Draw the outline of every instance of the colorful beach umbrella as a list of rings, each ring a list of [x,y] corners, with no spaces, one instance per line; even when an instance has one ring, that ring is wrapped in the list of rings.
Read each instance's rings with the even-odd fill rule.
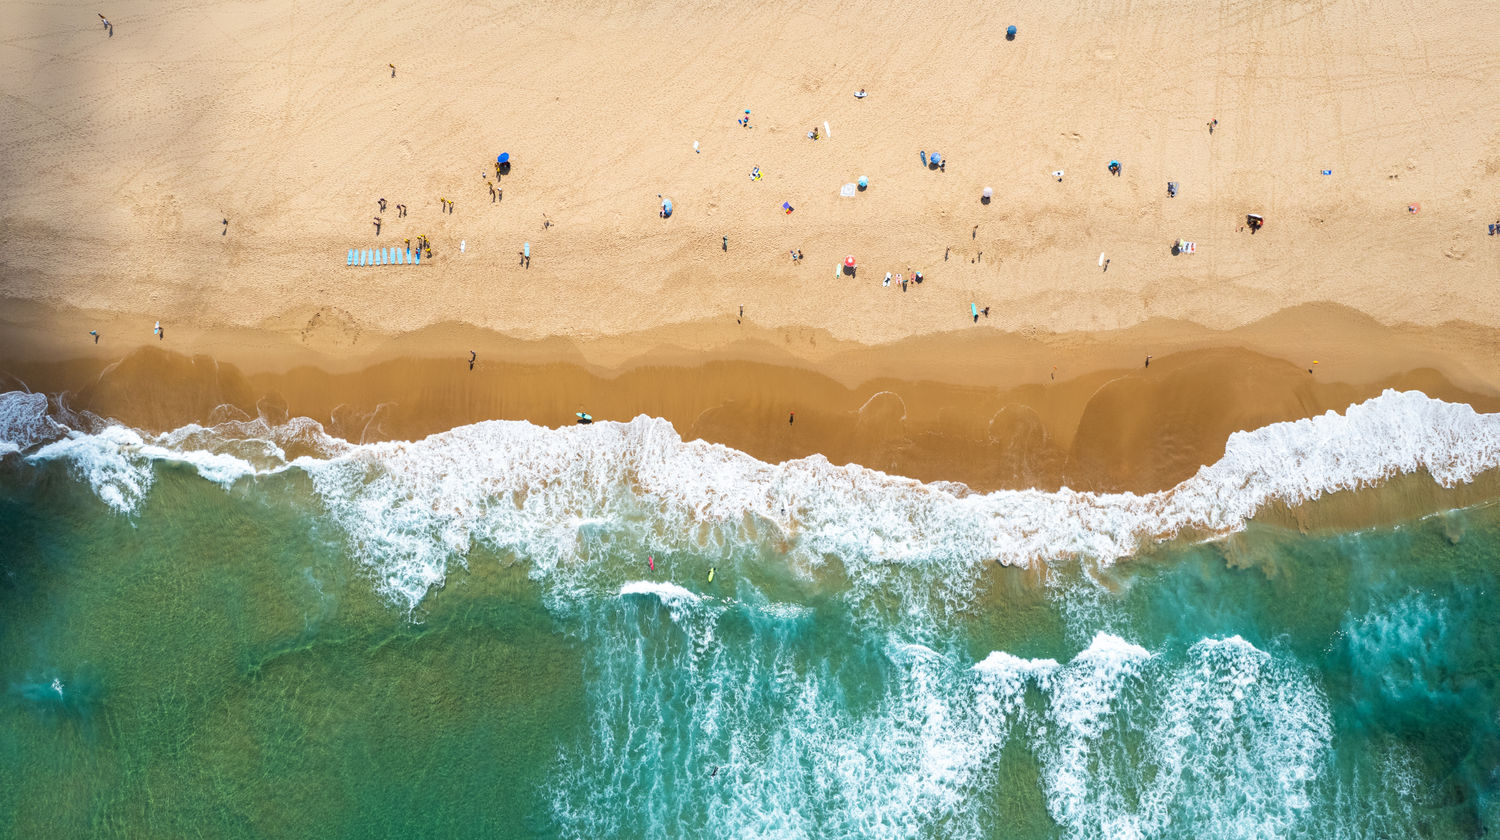
[[[854,255],[850,255],[845,258],[844,265],[849,268],[856,268],[856,260]]]

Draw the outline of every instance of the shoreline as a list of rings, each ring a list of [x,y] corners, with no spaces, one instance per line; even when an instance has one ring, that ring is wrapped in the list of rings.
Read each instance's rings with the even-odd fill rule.
[[[584,342],[556,339],[529,343],[464,325],[442,325],[399,336],[364,331],[350,345],[321,346],[311,333],[258,330],[169,331],[164,341],[121,341],[117,336],[141,319],[122,315],[103,321],[104,342],[97,346],[69,336],[93,314],[22,307],[0,344],[3,386],[66,395],[67,404],[152,432],[235,417],[311,417],[333,434],[355,442],[416,438],[487,419],[524,420],[551,427],[573,424],[575,411],[588,411],[598,420],[627,420],[641,414],[667,419],[684,439],[721,443],[770,463],[814,455],[926,481],[960,482],[976,492],[1022,488],[1149,492],[1168,488],[1221,457],[1229,434],[1345,408],[1389,389],[1412,390],[1489,413],[1500,409],[1500,366],[1486,367],[1493,350],[1489,330],[1386,327],[1339,306],[1290,309],[1262,322],[1222,333],[1170,323],[1111,333],[1020,335],[987,329],[922,337],[875,347],[837,341],[811,330],[692,324]],[[1325,347],[1344,341],[1370,352],[1333,353],[1309,374],[1302,364],[1267,353],[1307,338],[1316,323]],[[1142,345],[1155,350],[1150,368],[1133,364]],[[469,347],[480,353],[474,372],[466,368]],[[1425,364],[1406,368],[1394,364],[1409,357]],[[1049,378],[1053,358],[1061,376]]]

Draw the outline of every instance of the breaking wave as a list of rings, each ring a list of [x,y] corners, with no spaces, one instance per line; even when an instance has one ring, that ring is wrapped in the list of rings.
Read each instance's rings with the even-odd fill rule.
[[[754,545],[785,555],[787,568],[804,577],[827,571],[835,557],[855,599],[874,591],[891,592],[934,615],[969,604],[976,579],[988,562],[1019,565],[1076,558],[1108,563],[1186,531],[1213,537],[1234,531],[1268,503],[1298,504],[1331,492],[1373,486],[1397,474],[1423,470],[1448,487],[1500,465],[1500,418],[1413,392],[1388,392],[1346,410],[1231,435],[1222,458],[1169,490],[1147,494],[1025,490],[977,494],[950,483],[924,483],[853,465],[835,466],[819,455],[774,465],[721,445],[683,440],[668,422],[641,416],[629,422],[551,429],[516,421],[491,421],[460,427],[418,441],[353,444],[331,436],[305,418],[274,426],[259,420],[193,425],[155,436],[117,425],[60,417],[43,396],[16,392],[0,395],[0,454],[35,463],[60,460],[106,504],[123,515],[135,515],[150,492],[157,464],[180,463],[226,489],[241,481],[276,481],[302,474],[390,602],[411,610],[477,545],[526,558],[533,576],[553,581],[556,594],[622,586],[630,575],[606,564],[611,552],[692,553],[730,566]]]

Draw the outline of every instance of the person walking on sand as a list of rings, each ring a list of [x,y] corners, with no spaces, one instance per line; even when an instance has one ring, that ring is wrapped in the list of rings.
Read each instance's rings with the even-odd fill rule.
[[[471,349],[470,354],[470,358],[468,361],[468,366],[470,371],[474,370],[474,366],[477,358],[477,353]]]
[[[1207,124],[1208,131],[1211,136],[1214,132],[1218,123],[1217,119],[1215,118],[1210,120]]]
[[[222,221],[223,228],[221,232],[221,236],[227,236],[227,230],[229,225],[229,221],[227,218],[223,218]]]
[[[387,201],[383,198],[379,198],[378,201],[379,209],[381,213],[385,212],[387,208]]]
[[[374,217],[373,222],[375,229],[375,234],[378,236],[380,232],[382,221],[380,217]]]
[[[160,323],[159,319],[155,324],[153,331],[158,338],[160,340],[164,339],[164,330]]]
[[[793,411],[789,413],[789,425],[793,424],[795,420],[795,412]]]
[[[99,341],[100,336],[97,330],[92,330],[88,333],[93,337],[93,343],[97,345]]]
[[[739,313],[737,317],[737,324],[742,323],[743,317],[743,305],[739,305]]]
[[[396,78],[396,69],[395,64],[391,63],[388,65],[391,71],[391,78]]]
[[[1145,360],[1144,367],[1149,369],[1149,365],[1153,355],[1145,355]]]

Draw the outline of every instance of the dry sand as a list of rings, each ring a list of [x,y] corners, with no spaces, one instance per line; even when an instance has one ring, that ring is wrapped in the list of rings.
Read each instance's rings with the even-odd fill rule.
[[[317,393],[340,375],[361,379],[340,392],[353,412],[428,396],[420,381],[480,345],[486,364],[567,368],[604,384],[653,366],[666,373],[615,389],[544,377],[504,398],[453,380],[464,397],[384,427],[383,437],[494,415],[564,423],[582,393],[596,414],[648,413],[771,459],[818,451],[924,477],[962,478],[984,487],[1027,482],[1151,488],[1208,458],[1231,429],[1333,407],[1397,382],[1478,404],[1500,393],[1500,239],[1485,232],[1500,215],[1499,4],[1311,2],[1020,4],[752,3],[466,4],[336,6],[294,3],[112,4],[110,38],[88,5],[6,3],[7,33],[0,41],[0,281],[6,369],[35,387],[84,388],[78,377],[145,344],[236,363],[246,385],[224,401],[245,406],[276,390],[292,410],[328,417],[337,405]],[[155,409],[96,387],[89,397],[149,425],[204,409],[215,390],[157,393]],[[346,249],[393,245],[425,233],[437,257],[422,267],[346,268]],[[759,425],[794,404],[812,433],[787,443]],[[176,361],[131,356],[156,373],[122,381],[192,382]],[[488,198],[495,153],[514,156],[500,203]],[[1010,404],[1035,412],[1048,444],[1027,449],[1032,422],[1000,411]],[[904,293],[880,278],[912,268],[927,282]],[[864,443],[841,444],[850,412],[867,419]],[[945,154],[946,172],[921,169],[920,150]],[[483,383],[500,390],[526,371],[508,367]],[[1267,216],[1260,234],[1239,231],[1247,211]],[[860,259],[857,278],[834,275],[846,253]],[[837,191],[863,174],[872,186],[853,199]],[[1017,390],[1050,388],[1055,364],[1067,396]],[[1195,255],[1170,256],[1176,238],[1196,241]],[[672,219],[658,218],[658,192],[675,200]],[[971,301],[992,309],[977,327],[967,317]],[[309,364],[301,379],[255,380]],[[803,135],[826,120],[832,135],[812,142]],[[1134,369],[1151,352],[1157,381]],[[902,405],[865,404],[886,390]]]

